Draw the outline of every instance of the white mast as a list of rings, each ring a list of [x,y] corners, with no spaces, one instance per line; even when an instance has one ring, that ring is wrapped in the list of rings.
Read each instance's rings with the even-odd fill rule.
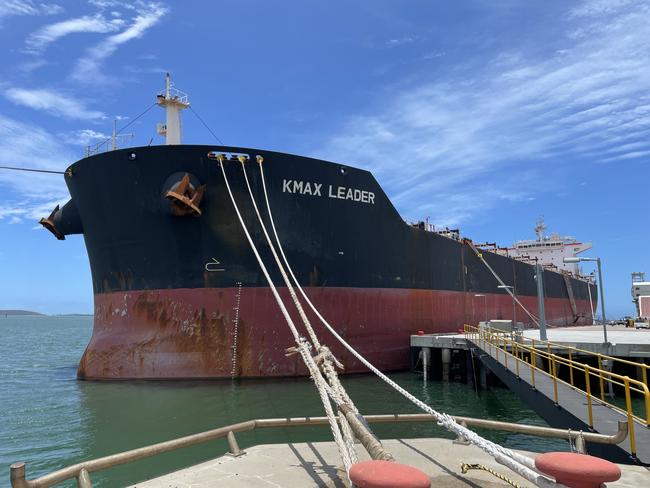
[[[547,228],[544,221],[543,217],[540,217],[537,221],[534,230],[537,236],[539,242],[544,240],[544,232]]]
[[[170,74],[166,72],[166,84],[164,92],[157,94],[157,104],[166,109],[166,124],[158,124],[157,130],[159,134],[166,136],[166,145],[176,145],[181,144],[181,121],[180,112],[190,106],[188,95],[174,88],[171,79]]]

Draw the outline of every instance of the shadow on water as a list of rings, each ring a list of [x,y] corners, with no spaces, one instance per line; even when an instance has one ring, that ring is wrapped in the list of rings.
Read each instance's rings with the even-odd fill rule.
[[[0,447],[0,460],[5,466],[17,460],[27,461],[29,477],[40,475],[73,463],[255,418],[320,416],[324,413],[312,383],[306,379],[134,382],[98,382],[76,381],[74,365],[83,351],[90,332],[90,319],[52,322],[50,317],[28,325],[20,323],[14,332],[21,337],[22,348],[19,353],[7,347],[0,351],[9,361],[2,368],[0,392],[7,401],[8,418],[0,424],[0,437],[10,441]],[[408,373],[399,373],[391,376],[408,390],[438,410],[460,415],[543,425],[542,421],[507,389],[493,389],[477,393],[465,384],[433,382],[423,385],[421,377]],[[100,487],[116,487],[175,470],[222,454],[228,449],[224,440],[219,440],[93,474],[93,485]],[[343,379],[344,385],[361,411],[366,414],[417,413],[418,409],[371,375],[353,375]],[[324,441],[332,439],[328,426],[310,426],[259,430],[237,434],[241,447],[264,443]],[[451,437],[448,433],[433,423],[375,424],[375,431],[380,438]],[[513,434],[482,431],[482,435],[509,447],[531,450],[567,449],[566,443]]]

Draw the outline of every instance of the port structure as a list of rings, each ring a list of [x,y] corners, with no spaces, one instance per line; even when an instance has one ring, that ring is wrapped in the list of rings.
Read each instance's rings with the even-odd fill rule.
[[[615,446],[595,445],[590,448],[591,453],[617,462],[650,465],[650,391],[648,387],[648,365],[547,341],[528,339],[520,335],[490,328],[467,325],[463,329],[468,346],[475,349],[475,356],[506,385],[552,426],[575,430],[607,434],[616,431],[619,421],[627,422],[629,434],[625,442]],[[615,362],[639,368],[641,379],[635,379],[611,372]]]

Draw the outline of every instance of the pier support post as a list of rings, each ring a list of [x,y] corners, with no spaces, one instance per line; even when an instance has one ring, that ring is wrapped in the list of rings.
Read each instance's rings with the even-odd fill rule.
[[[451,362],[451,349],[447,348],[443,348],[441,351],[442,365],[442,379],[445,383],[449,381],[449,377]]]
[[[480,388],[484,390],[487,389],[487,369],[483,364],[483,363],[479,361],[479,378]]]
[[[431,360],[431,348],[427,347],[423,347],[420,352],[421,357],[423,366],[423,377],[425,384],[428,380],[428,376]]]
[[[466,383],[476,388],[476,381],[473,361],[472,352],[470,348],[465,351],[465,369]]]

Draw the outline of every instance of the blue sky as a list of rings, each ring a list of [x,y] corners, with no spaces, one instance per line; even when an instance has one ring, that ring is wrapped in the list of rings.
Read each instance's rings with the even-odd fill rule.
[[[403,216],[412,220],[428,217],[436,224],[460,226],[463,234],[477,241],[495,241],[504,245],[532,236],[535,219],[544,215],[550,230],[594,242],[589,255],[603,258],[607,315],[631,314],[630,272],[649,271],[648,184],[650,173],[650,30],[648,2],[635,0],[549,1],[528,2],[511,0],[417,1],[205,1],[162,2],[6,0],[0,4],[0,38],[3,54],[0,69],[0,165],[61,169],[82,157],[84,147],[109,135],[114,117],[122,127],[153,102],[155,93],[162,88],[164,71],[171,71],[177,87],[189,93],[193,107],[225,143],[317,156],[372,170]],[[0,172],[0,308],[28,308],[50,313],[92,312],[92,286],[83,240],[75,235],[60,243],[35,223],[68,195],[61,176]],[[129,127],[135,145],[163,142],[155,133],[155,123],[164,119],[157,107]],[[213,143],[214,139],[189,111],[183,119],[186,143]]]

